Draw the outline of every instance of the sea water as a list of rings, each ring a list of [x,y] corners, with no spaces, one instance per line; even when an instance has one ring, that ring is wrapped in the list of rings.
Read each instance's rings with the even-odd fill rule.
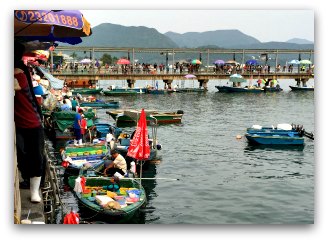
[[[171,111],[184,110],[182,124],[163,125],[158,127],[158,139],[163,149],[157,152],[160,163],[148,166],[142,175],[154,180],[143,180],[143,185],[147,193],[147,204],[130,223],[161,224],[314,224],[314,141],[306,138],[304,147],[292,147],[278,148],[249,145],[244,136],[246,129],[254,124],[265,126],[277,125],[279,123],[289,123],[300,124],[309,132],[314,132],[314,113],[315,107],[314,92],[295,92],[290,90],[289,85],[295,85],[295,80],[280,80],[280,85],[285,91],[278,93],[219,93],[214,85],[226,84],[226,80],[208,82],[209,91],[205,93],[176,93],[164,95],[141,94],[137,96],[114,97],[122,103],[120,109],[154,109],[162,111]],[[70,191],[66,190],[63,195],[62,200],[67,207],[72,207],[81,213],[81,219],[92,221],[92,218],[84,217],[83,211]],[[113,122],[104,109],[98,109],[98,116],[104,121]],[[122,81],[102,81],[100,86],[105,88],[111,84],[119,85]],[[198,81],[185,83],[185,87],[198,86]],[[149,81],[137,81],[136,86],[145,86]],[[104,100],[113,98],[100,95],[96,97]],[[157,178],[175,178],[180,180],[155,179]],[[315,81],[309,80],[308,86],[312,86]],[[241,135],[243,139],[236,139],[236,135]],[[164,85],[159,80],[160,88]]]

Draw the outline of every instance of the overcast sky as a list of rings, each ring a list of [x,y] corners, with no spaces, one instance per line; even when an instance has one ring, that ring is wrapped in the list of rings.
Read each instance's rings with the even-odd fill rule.
[[[237,29],[246,34],[256,38],[262,42],[273,41],[286,41],[292,38],[301,38],[314,41],[314,10],[81,10],[86,18],[91,24],[94,27],[102,23],[109,23],[118,24],[126,26],[144,26],[157,29],[161,34],[170,31],[179,33],[192,32],[200,32],[227,29]]]

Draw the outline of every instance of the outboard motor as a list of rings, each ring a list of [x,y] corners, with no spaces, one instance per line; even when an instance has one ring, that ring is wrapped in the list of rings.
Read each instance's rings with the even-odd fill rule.
[[[177,114],[184,114],[183,110],[177,110]]]

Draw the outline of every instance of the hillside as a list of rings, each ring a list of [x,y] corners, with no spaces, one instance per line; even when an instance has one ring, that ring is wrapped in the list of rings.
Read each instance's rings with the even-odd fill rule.
[[[136,27],[134,26],[130,27],[108,23],[104,23],[92,28],[92,34],[90,37],[84,38],[82,43],[76,46],[91,46],[114,47],[147,47],[152,48],[156,47],[163,48],[176,48],[178,47],[171,39],[164,35],[158,32],[156,29],[152,28],[142,27],[144,26]]]
[[[189,32],[182,34],[171,32],[164,33],[165,35],[172,39],[180,47],[194,48],[196,47],[210,45],[214,45],[218,46],[222,48],[231,48],[231,46],[235,46],[239,44],[254,44],[261,43],[260,41],[250,36],[245,34],[238,30],[215,30],[217,31],[195,32]]]
[[[291,39],[285,42],[289,43],[302,44],[314,44],[313,41],[311,41],[304,39],[298,38],[294,38],[292,39]]]

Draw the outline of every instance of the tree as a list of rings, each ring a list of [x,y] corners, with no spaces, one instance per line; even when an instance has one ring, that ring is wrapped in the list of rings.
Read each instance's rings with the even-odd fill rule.
[[[77,55],[74,51],[70,56],[74,59],[76,59]]]
[[[118,60],[118,59],[115,55],[112,59],[113,63],[116,64]]]
[[[108,64],[112,64],[113,59],[112,59],[111,55],[104,53],[106,54],[102,54],[104,55],[99,59],[102,61],[103,65]]]

